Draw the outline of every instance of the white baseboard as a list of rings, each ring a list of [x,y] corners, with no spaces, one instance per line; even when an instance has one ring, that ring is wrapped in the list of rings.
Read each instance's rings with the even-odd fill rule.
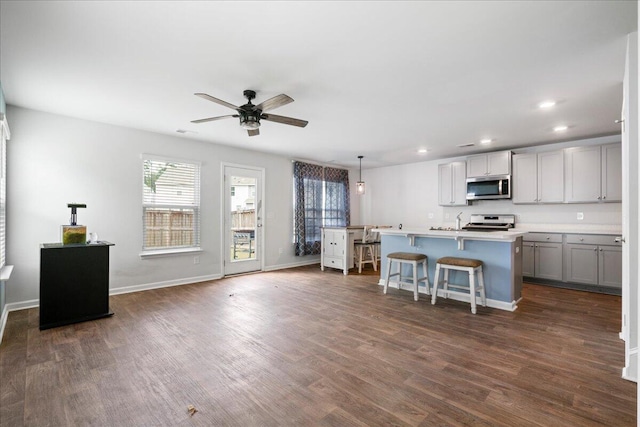
[[[626,380],[638,383],[638,347],[628,348],[628,353],[625,357],[625,366],[622,370],[621,377]]]
[[[294,263],[274,265],[267,267],[265,267],[263,271],[267,272],[268,271],[274,271],[279,270],[299,267],[317,264],[319,265],[321,260],[317,259],[316,260],[304,261]]]
[[[521,300],[509,302],[495,300],[487,298],[486,303],[488,307],[494,308],[507,311],[514,312],[517,308],[517,303]],[[457,300],[458,301],[469,302],[469,297],[465,297],[464,295],[449,295],[449,299]],[[418,294],[423,294],[427,295],[426,287],[422,286],[419,286]],[[398,289],[398,283],[390,280],[389,287]],[[445,294],[442,289],[438,289],[438,296],[444,298]],[[413,292],[413,288],[410,289],[409,286],[403,286],[400,290],[407,290]],[[378,284],[381,286],[384,286],[385,279],[380,279]],[[481,303],[479,297],[476,301],[479,306]]]
[[[6,304],[0,316],[0,344],[2,343],[2,339],[8,316],[8,310],[6,306]]]
[[[184,285],[208,281],[221,279],[222,275],[218,274],[216,275],[212,275],[192,277],[183,279],[166,281],[137,285],[114,288],[109,290],[109,295],[116,295],[136,292],[155,289]]]
[[[10,303],[6,304],[6,308],[8,312],[16,311],[26,309],[34,308],[39,307],[39,299],[32,299],[34,300],[21,301],[23,302]]]

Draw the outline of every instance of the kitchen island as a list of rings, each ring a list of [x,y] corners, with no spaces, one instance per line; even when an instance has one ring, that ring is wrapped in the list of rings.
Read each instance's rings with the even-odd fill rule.
[[[377,229],[381,236],[381,263],[379,284],[384,285],[387,272],[387,254],[394,252],[406,252],[421,253],[428,256],[428,264],[430,284],[432,290],[435,277],[435,266],[438,258],[448,256],[477,259],[482,260],[487,301],[487,306],[514,312],[521,297],[522,281],[522,237],[526,232],[510,231],[485,231],[406,229]],[[465,272],[451,271],[449,278],[450,283],[468,284],[468,276]],[[426,288],[422,282],[418,292],[427,293]],[[398,283],[390,281],[389,286],[398,288]],[[465,297],[449,296],[463,301]],[[445,296],[441,288],[437,295]],[[403,274],[409,275],[409,266]]]

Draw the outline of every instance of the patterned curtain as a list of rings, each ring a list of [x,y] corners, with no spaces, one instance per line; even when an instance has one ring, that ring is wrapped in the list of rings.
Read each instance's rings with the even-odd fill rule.
[[[294,221],[295,245],[295,252],[296,256],[320,254],[321,249],[322,205],[323,193],[323,169],[321,166],[300,162],[294,162],[294,192],[295,216]]]
[[[348,170],[342,169],[338,169],[327,167],[325,170],[325,183],[326,187],[325,200],[325,204],[324,208],[325,214],[324,226],[339,226],[341,227],[350,225],[350,210],[349,187]]]

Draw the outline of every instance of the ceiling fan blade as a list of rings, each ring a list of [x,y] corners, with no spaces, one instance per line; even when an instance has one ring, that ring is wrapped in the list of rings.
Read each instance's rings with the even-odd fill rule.
[[[247,130],[249,136],[256,136],[260,134],[259,129],[251,129]]]
[[[264,101],[256,106],[256,108],[264,112],[277,108],[290,103],[294,101],[292,98],[285,94],[281,94]]]
[[[228,115],[224,116],[221,116],[206,118],[195,120],[191,121],[191,123],[200,123],[214,121],[227,118],[234,117],[240,117],[237,115]]]
[[[282,116],[270,114],[262,114],[261,117],[262,119],[279,123],[296,126],[301,127],[305,127],[308,123],[308,121],[293,118]]]
[[[198,96],[202,98],[227,107],[237,110],[239,107],[236,106],[227,102],[216,98],[204,93],[195,93],[194,95]]]

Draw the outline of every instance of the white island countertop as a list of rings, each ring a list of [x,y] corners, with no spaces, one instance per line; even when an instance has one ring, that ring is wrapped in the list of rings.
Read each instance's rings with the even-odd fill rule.
[[[525,235],[528,231],[478,231],[456,230],[433,230],[425,228],[405,228],[401,229],[395,228],[382,228],[372,230],[384,235],[389,235],[414,237],[448,238],[459,239],[493,241],[501,241],[512,242]]]

